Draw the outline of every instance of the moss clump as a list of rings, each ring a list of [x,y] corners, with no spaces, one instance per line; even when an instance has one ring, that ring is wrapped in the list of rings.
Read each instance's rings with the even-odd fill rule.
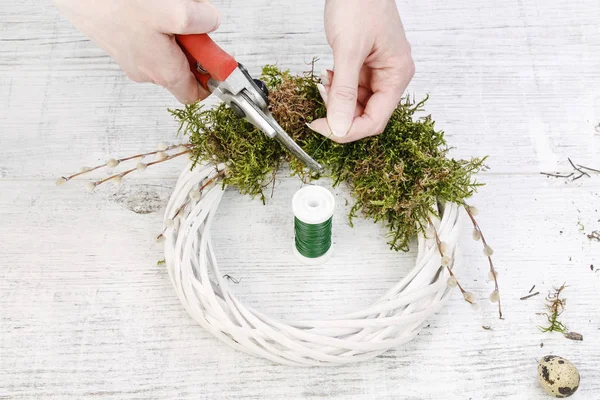
[[[554,288],[553,292],[549,293],[545,300],[548,312],[543,314],[547,319],[548,323],[548,327],[537,327],[543,332],[560,332],[564,334],[567,334],[567,326],[558,320],[559,316],[563,313],[566,305],[566,298],[560,298],[563,291],[567,286],[564,284],[558,288]]]
[[[442,131],[436,130],[431,116],[417,117],[427,99],[417,102],[409,97],[404,98],[393,114],[384,132],[380,135],[344,145],[337,144],[309,129],[305,124],[326,115],[326,109],[316,87],[318,80],[312,72],[295,76],[274,66],[265,66],[262,77],[270,90],[270,106],[274,117],[289,135],[293,137],[308,154],[325,166],[335,185],[347,182],[356,200],[350,214],[350,221],[360,213],[366,217],[383,223],[390,231],[390,246],[396,250],[408,250],[410,240],[420,230],[428,214],[435,210],[437,201],[462,203],[481,185],[472,178],[474,174],[485,168],[483,157],[469,160],[457,160],[446,157],[448,149]],[[179,132],[189,136],[196,161],[214,159],[219,162],[229,162],[228,173],[224,180],[226,184],[236,186],[240,192],[265,199],[264,190],[273,181],[281,163],[288,162],[293,173],[307,180],[320,178],[306,171],[300,161],[290,156],[282,146],[237,116],[224,103],[209,110],[197,103],[171,112],[180,123]]]

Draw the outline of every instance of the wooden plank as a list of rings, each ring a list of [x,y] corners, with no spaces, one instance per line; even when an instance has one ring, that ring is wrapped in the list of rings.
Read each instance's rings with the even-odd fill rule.
[[[165,109],[178,105],[162,88],[130,83],[112,60],[77,32],[48,4],[28,0],[0,3],[0,238],[0,396],[18,399],[95,397],[120,399],[151,398],[261,399],[274,398],[544,399],[536,381],[536,358],[555,353],[575,361],[584,379],[576,398],[597,399],[600,392],[599,354],[600,317],[596,300],[600,285],[600,245],[584,235],[600,227],[598,177],[571,182],[539,175],[539,171],[571,170],[566,159],[599,168],[600,124],[600,4],[597,0],[419,1],[399,1],[418,70],[408,90],[418,97],[432,94],[426,109],[445,132],[456,157],[489,155],[491,170],[480,177],[487,184],[473,201],[483,210],[479,221],[495,252],[506,319],[497,321],[494,306],[485,300],[492,288],[478,243],[473,242],[466,223],[463,264],[456,267],[462,283],[478,297],[480,308],[473,310],[456,294],[414,341],[371,362],[335,368],[296,369],[274,365],[229,349],[197,326],[179,305],[164,268],[155,264],[162,258],[160,246],[155,244],[163,209],[184,160],[172,162],[129,180],[119,189],[108,186],[91,195],[75,182],[58,191],[53,180],[80,167],[154,148],[158,142],[176,142],[175,123]],[[242,299],[266,312],[283,318],[331,315],[365,306],[409,269],[414,253],[396,254],[387,250],[382,228],[362,220],[352,230],[345,221],[347,192],[339,191],[334,259],[327,267],[300,267],[291,255],[289,201],[299,182],[284,179],[266,208],[232,191],[226,195],[214,233],[222,270],[241,281],[235,288]],[[331,53],[323,34],[322,1],[261,2],[216,1],[225,18],[214,38],[255,73],[269,62],[300,73],[314,56],[319,56],[318,69],[331,66]],[[570,341],[556,334],[541,334],[536,326],[543,323],[543,294],[566,280],[568,304],[562,321],[585,337],[583,342]],[[535,284],[541,295],[524,301],[519,300]]]

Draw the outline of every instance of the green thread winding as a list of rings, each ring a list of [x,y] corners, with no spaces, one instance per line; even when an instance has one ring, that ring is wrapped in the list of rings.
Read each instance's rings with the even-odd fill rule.
[[[332,241],[332,217],[320,224],[307,224],[295,217],[295,242],[296,248],[300,254],[308,258],[315,258],[323,256],[330,249]]]

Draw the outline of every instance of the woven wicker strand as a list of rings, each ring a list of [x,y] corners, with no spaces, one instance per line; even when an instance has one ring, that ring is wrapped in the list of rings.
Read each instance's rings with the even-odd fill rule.
[[[246,305],[234,294],[219,268],[211,241],[210,229],[224,192],[217,175],[224,167],[208,163],[184,169],[169,200],[165,214],[165,260],[173,286],[182,304],[193,319],[217,338],[236,349],[280,364],[305,366],[346,364],[368,360],[411,340],[416,336],[428,318],[442,307],[450,292],[447,282],[450,273],[441,266],[441,257],[434,237],[426,238],[420,234],[418,238],[418,252],[414,268],[380,298],[367,308],[332,319],[289,321],[276,319]],[[441,241],[446,242],[457,260],[460,219],[462,211],[456,204],[444,204],[441,220],[431,218]],[[199,189],[208,183],[197,202],[190,199],[190,191]]]

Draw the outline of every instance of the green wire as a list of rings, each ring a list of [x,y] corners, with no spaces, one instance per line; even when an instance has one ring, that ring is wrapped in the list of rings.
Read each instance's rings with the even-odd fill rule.
[[[332,217],[320,224],[307,224],[295,217],[295,240],[296,248],[300,254],[308,258],[316,258],[325,254],[331,248],[332,233]]]

